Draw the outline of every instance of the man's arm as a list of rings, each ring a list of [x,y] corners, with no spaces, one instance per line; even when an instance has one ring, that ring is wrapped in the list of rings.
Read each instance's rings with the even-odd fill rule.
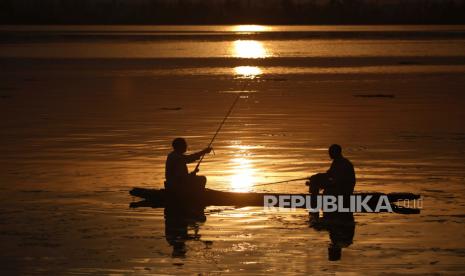
[[[211,152],[212,148],[207,148],[203,150],[192,154],[187,155],[183,155],[185,156],[186,163],[192,163],[198,160],[204,155]]]
[[[335,162],[334,160],[331,164],[330,168],[327,170],[326,174],[328,178],[332,178],[334,175],[335,166]]]

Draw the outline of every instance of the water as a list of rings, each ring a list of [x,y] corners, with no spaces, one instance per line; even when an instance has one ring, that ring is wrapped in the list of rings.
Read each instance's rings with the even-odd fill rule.
[[[65,27],[7,26],[1,28],[0,62],[5,69],[1,77],[0,172],[2,206],[0,216],[4,222],[0,235],[3,246],[2,264],[7,272],[72,274],[81,273],[127,274],[131,273],[254,272],[383,273],[388,267],[393,273],[425,272],[459,273],[463,270],[464,248],[463,237],[465,128],[463,124],[465,96],[463,26],[350,26],[346,27],[282,26],[163,26],[79,26]],[[197,226],[200,236],[188,240],[185,257],[173,256],[173,248],[166,240],[163,209],[128,209],[131,199],[126,192],[134,186],[162,188],[164,163],[171,139],[178,136],[186,137],[193,151],[206,146],[238,91],[246,91],[214,144],[215,154],[207,157],[201,167],[210,188],[231,191],[263,191],[302,193],[307,188],[300,182],[257,187],[253,184],[301,177],[326,170],[330,163],[326,151],[328,144],[340,143],[357,168],[357,191],[406,192],[420,193],[425,200],[421,215],[357,214],[353,243],[343,250],[342,259],[336,263],[327,261],[328,232],[309,229],[308,216],[304,211],[267,212],[260,208],[211,207],[205,210],[206,221],[192,224],[189,233],[193,235]]]

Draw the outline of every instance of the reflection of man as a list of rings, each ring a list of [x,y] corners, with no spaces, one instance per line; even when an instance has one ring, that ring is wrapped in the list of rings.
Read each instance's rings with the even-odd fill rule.
[[[193,192],[198,192],[203,191],[206,183],[206,177],[195,175],[199,171],[188,172],[187,164],[194,162],[199,159],[204,155],[211,152],[212,148],[207,148],[194,154],[186,155],[185,153],[188,147],[185,138],[175,138],[172,143],[173,150],[167,157],[165,169],[165,188],[170,192],[176,195],[187,195]]]
[[[168,207],[164,209],[165,221],[165,237],[169,245],[173,247],[172,257],[184,257],[187,251],[185,243],[188,240],[199,240],[200,236],[198,233],[199,227],[198,222],[206,222],[206,217],[204,213],[204,209],[202,208],[186,210],[185,208]],[[195,231],[194,235],[188,235],[188,227],[194,227]]]
[[[309,185],[311,194],[318,194],[320,189],[323,189],[324,194],[335,195],[349,195],[353,194],[356,181],[354,167],[350,161],[342,155],[342,150],[341,146],[334,144],[329,147],[328,154],[333,161],[329,169],[326,173],[320,173],[313,176],[310,179]]]
[[[336,212],[334,213],[323,213],[323,216],[320,218],[316,213],[310,213],[310,227],[318,231],[328,231],[331,242],[328,248],[328,261],[337,261],[341,259],[342,255],[342,248],[345,248],[349,246],[353,243],[353,239],[355,232],[355,221],[352,213],[340,213]]]

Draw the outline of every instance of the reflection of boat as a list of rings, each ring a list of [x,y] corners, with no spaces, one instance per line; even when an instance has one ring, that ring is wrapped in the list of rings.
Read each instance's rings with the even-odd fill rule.
[[[130,207],[147,207],[160,208],[168,205],[185,204],[190,204],[200,206],[264,206],[264,196],[275,196],[290,195],[290,194],[262,193],[256,193],[250,192],[244,193],[219,191],[210,189],[206,189],[204,193],[190,197],[182,202],[173,202],[164,189],[156,189],[134,188],[129,193],[133,196],[139,197],[144,199],[143,201],[132,203]],[[420,198],[419,195],[411,193],[390,193],[386,194],[382,193],[371,192],[369,193],[355,193],[355,194],[363,197],[368,196],[372,196],[368,203],[369,206],[376,206],[380,197],[386,195],[389,201],[393,203],[397,201],[408,200],[415,200]],[[393,210],[394,212],[403,213],[418,213],[419,209],[402,208],[392,204]],[[308,196],[308,194],[292,194],[293,195]]]

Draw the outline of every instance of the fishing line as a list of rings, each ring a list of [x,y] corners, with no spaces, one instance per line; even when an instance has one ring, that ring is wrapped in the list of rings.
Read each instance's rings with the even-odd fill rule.
[[[310,177],[305,177],[303,178],[292,179],[288,180],[280,181],[265,183],[257,184],[253,185],[255,184],[250,185],[254,187],[263,186],[277,184],[291,182],[295,181],[308,180],[309,178]]]
[[[241,96],[241,93],[238,93],[238,94],[230,108],[220,124],[213,137],[207,147],[208,148],[210,148],[221,129],[234,108]],[[198,171],[200,165],[204,158],[205,154],[203,155],[202,155],[199,161],[196,166],[194,171]],[[242,90],[243,91],[244,90],[246,85],[247,85],[247,82],[245,82],[243,87]]]

